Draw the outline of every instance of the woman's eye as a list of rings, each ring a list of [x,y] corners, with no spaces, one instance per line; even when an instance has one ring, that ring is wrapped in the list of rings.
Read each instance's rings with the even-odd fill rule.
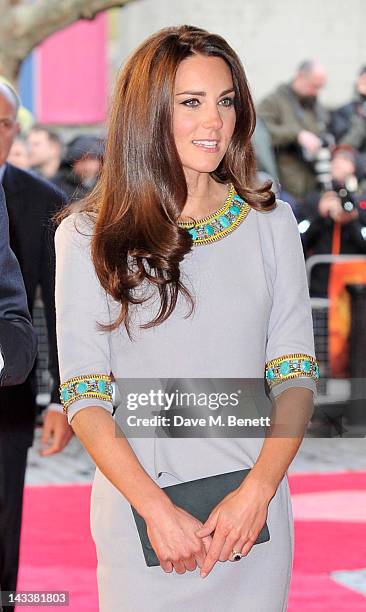
[[[228,107],[232,106],[234,103],[234,98],[232,97],[228,97],[226,98],[225,98],[220,101],[220,105]]]
[[[199,101],[198,99],[189,99],[184,101],[181,103],[189,107],[194,107],[198,106],[200,102]]]
[[[191,98],[193,99],[188,99],[182,102],[183,105],[190,107],[197,107],[201,104],[200,100],[199,100],[195,98]],[[222,99],[219,103],[220,106],[229,107],[233,106],[234,102],[234,98],[232,97],[229,97]]]

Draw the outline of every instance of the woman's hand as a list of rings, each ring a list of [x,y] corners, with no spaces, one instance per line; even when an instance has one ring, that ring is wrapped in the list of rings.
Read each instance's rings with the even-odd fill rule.
[[[254,480],[249,480],[249,475],[240,487],[225,497],[213,510],[203,527],[196,532],[198,536],[203,538],[214,532],[212,542],[200,571],[203,578],[208,575],[218,560],[226,561],[231,559],[233,550],[244,555],[248,554],[256,540],[267,518],[268,506],[274,492]]]
[[[195,570],[197,566],[201,567],[204,561],[212,540],[210,535],[201,538],[196,535],[197,529],[202,528],[202,522],[197,519],[181,508],[172,504],[169,510],[165,510],[154,517],[146,518],[147,530],[148,536],[152,546],[159,560],[162,569],[166,572],[172,572],[173,567],[177,573],[182,574],[186,572]]]

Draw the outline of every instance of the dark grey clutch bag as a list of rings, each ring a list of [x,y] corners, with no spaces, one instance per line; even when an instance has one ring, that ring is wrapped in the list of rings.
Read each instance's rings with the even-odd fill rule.
[[[162,488],[175,505],[176,505],[187,511],[203,523],[205,522],[213,509],[223,498],[238,487],[251,470],[249,469],[241,470],[207,477]],[[151,545],[148,537],[146,523],[144,519],[139,515],[135,509],[131,506],[135,520],[147,566],[156,566],[160,565],[159,561]],[[255,543],[257,544],[269,541],[270,537],[267,523],[265,523]]]

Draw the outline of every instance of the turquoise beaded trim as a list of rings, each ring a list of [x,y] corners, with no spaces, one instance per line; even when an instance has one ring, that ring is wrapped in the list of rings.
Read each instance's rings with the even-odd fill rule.
[[[177,222],[178,226],[189,231],[194,245],[198,245],[207,244],[221,239],[234,230],[246,217],[252,208],[237,194],[233,185],[230,185],[229,193],[222,207],[214,213],[197,221]]]
[[[299,377],[304,377],[312,378],[316,383],[319,378],[319,367],[315,358],[310,355],[298,353],[280,356],[266,363],[265,372],[265,376],[270,388],[283,381]]]
[[[60,396],[64,411],[67,415],[68,408],[74,401],[81,399],[97,399],[112,402],[112,390],[111,377],[107,375],[97,374],[86,375],[75,377],[66,381],[60,385]]]

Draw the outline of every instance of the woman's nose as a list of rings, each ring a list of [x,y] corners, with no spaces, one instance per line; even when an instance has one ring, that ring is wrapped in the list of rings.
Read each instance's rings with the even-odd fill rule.
[[[202,123],[203,127],[213,129],[219,129],[222,127],[223,123],[220,113],[219,109],[216,104],[214,105],[208,105],[205,111],[205,115]]]

